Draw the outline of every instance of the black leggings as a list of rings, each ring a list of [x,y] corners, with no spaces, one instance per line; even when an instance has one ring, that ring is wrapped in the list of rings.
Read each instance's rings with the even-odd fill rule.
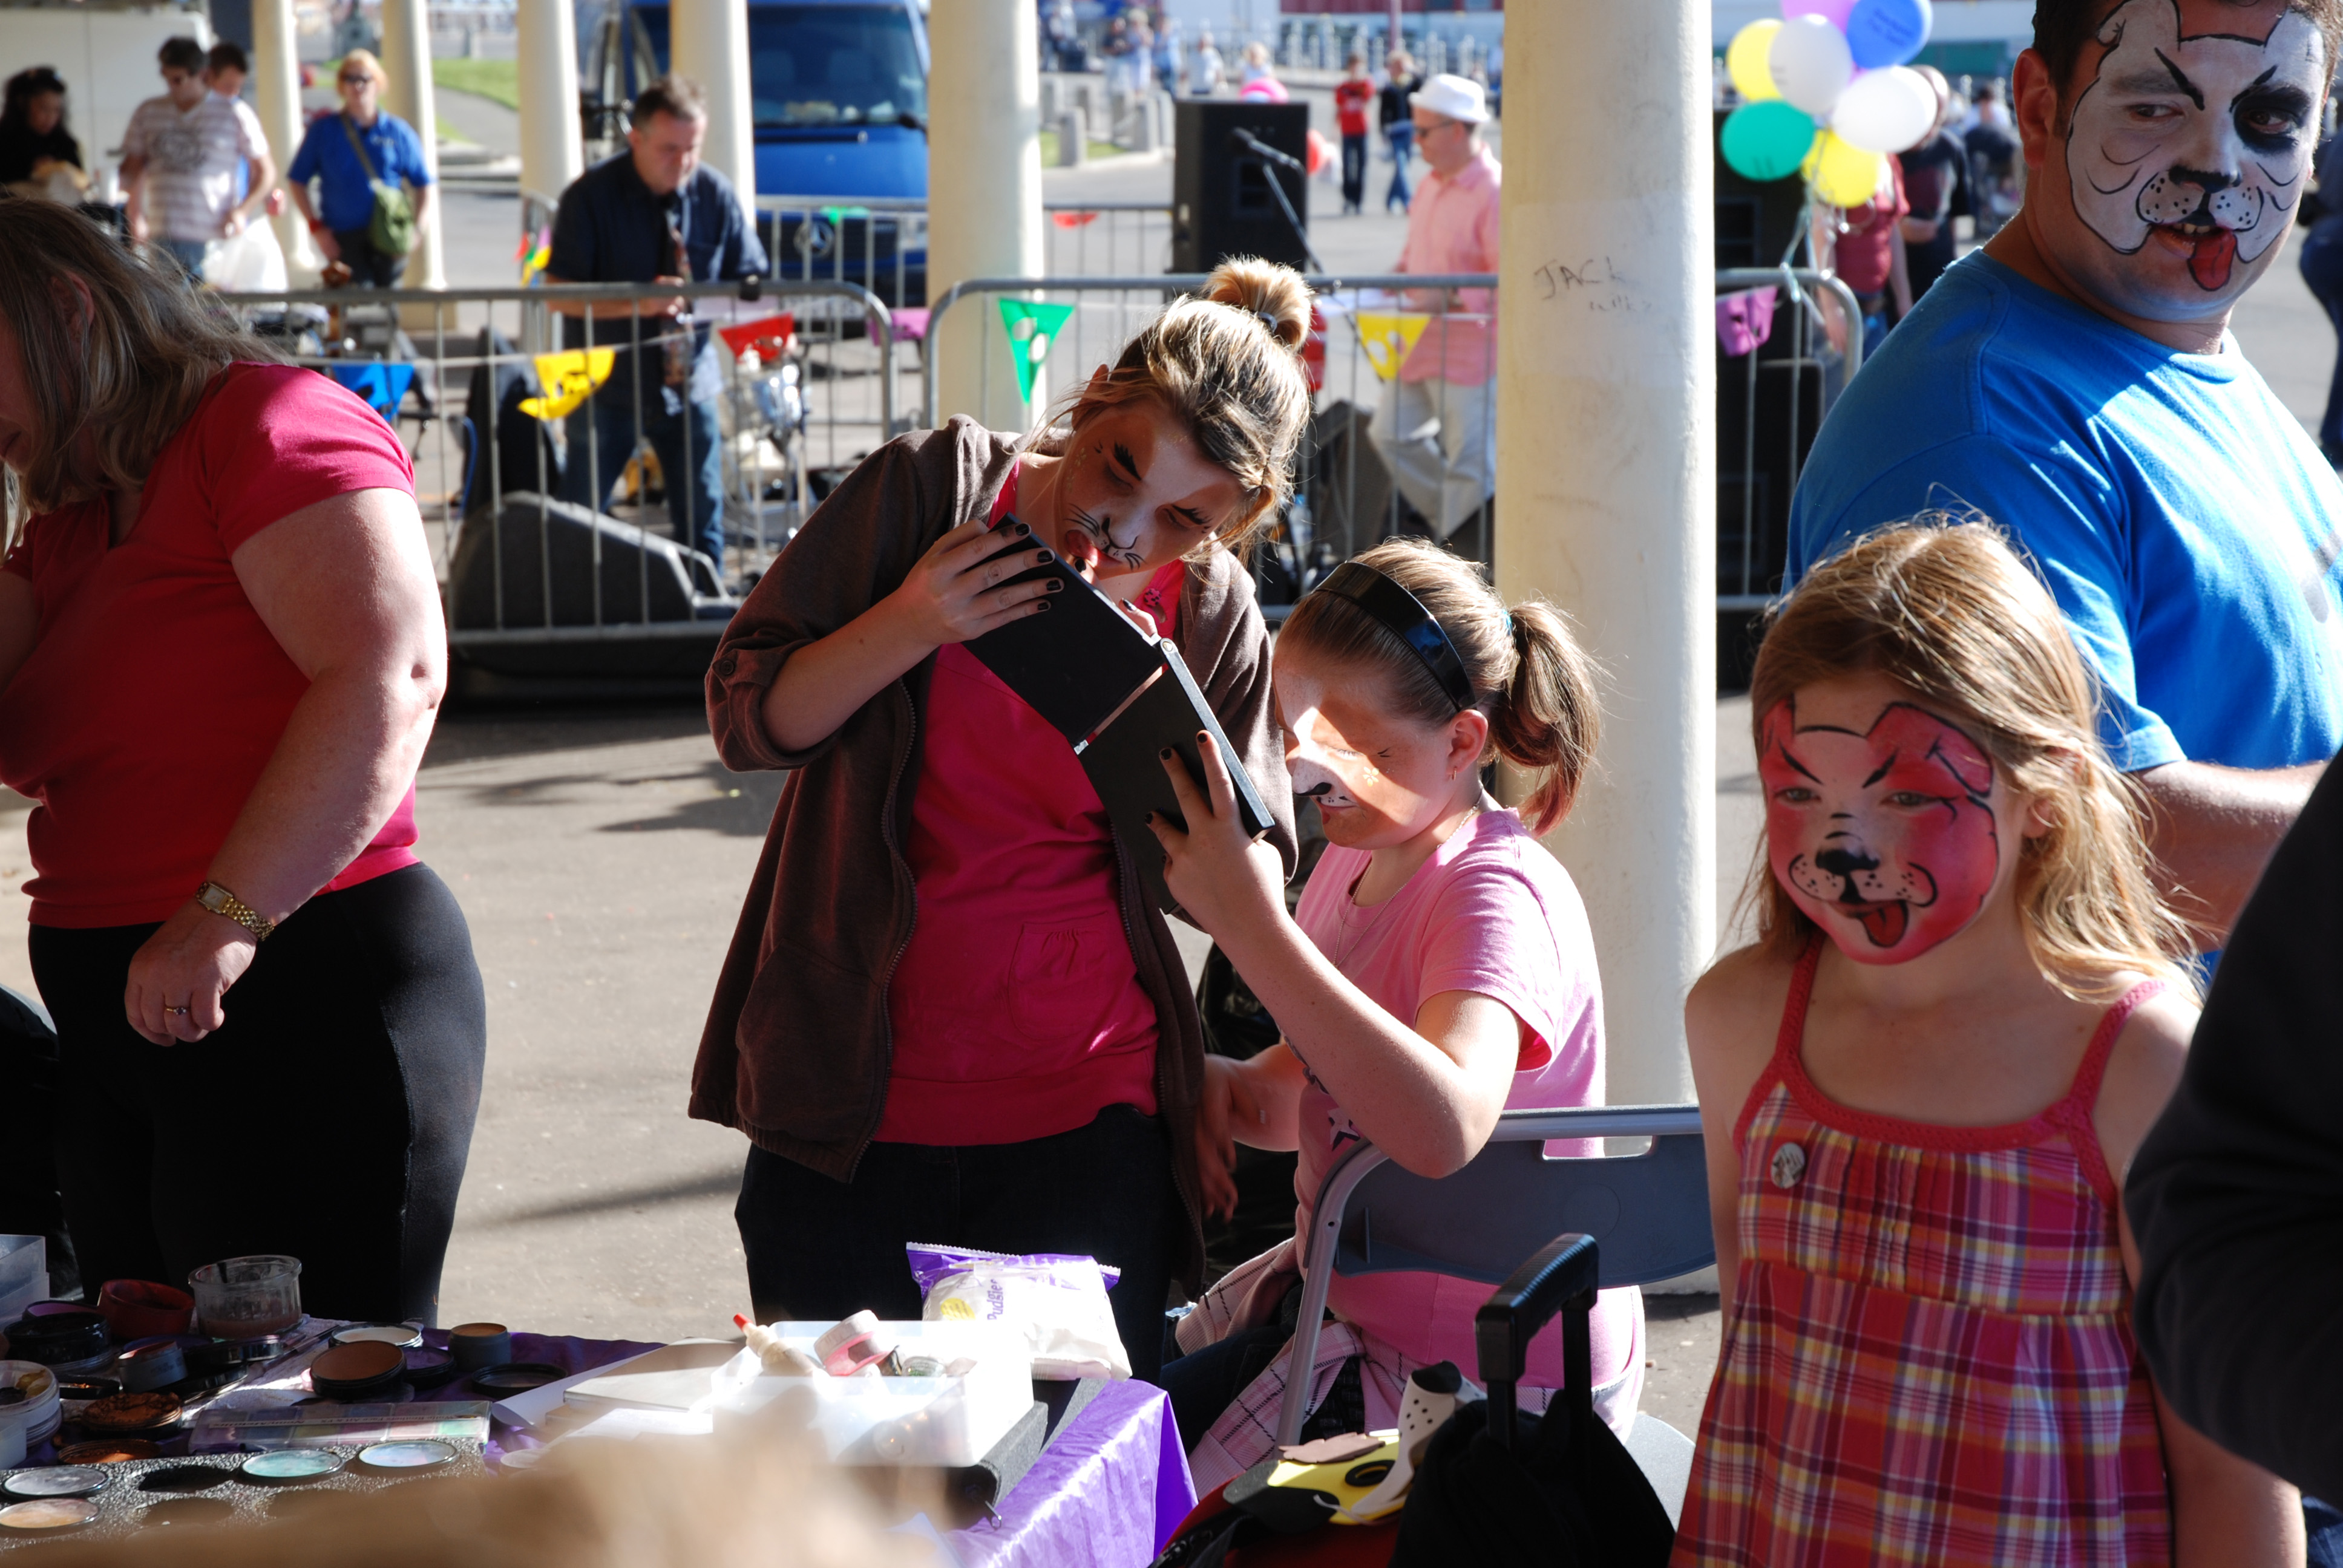
[[[316,1315],[377,1321],[435,1320],[439,1279],[478,1102],[486,1047],[485,999],[465,920],[444,881],[419,864],[310,900],[281,925],[226,998],[226,1025],[198,1043],[156,1047],[131,1030],[123,1009],[128,963],[156,925],[77,930],[32,926],[29,945],[36,982],[58,1028],[61,1060],[55,1131],[65,1216],[89,1289],[118,1277],[183,1286],[193,1269],[227,1256],[282,1252],[302,1260],[302,1304]]]

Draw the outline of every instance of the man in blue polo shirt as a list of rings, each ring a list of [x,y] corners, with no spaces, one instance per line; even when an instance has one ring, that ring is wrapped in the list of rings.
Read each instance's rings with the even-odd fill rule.
[[[1986,246],[1950,267],[1865,367],[1822,428],[1793,501],[1788,571],[1792,582],[1859,533],[1929,510],[1984,513],[2031,554],[2103,686],[2102,735],[2117,765],[2137,777],[2155,805],[2154,849],[2179,905],[2209,949],[2217,945],[2343,734],[2343,484],[2227,335],[2230,308],[2278,256],[2309,168],[2343,20],[2339,0],[2037,0],[2035,45],[2017,62],[2013,96],[2028,172],[2023,209]]]
[[[648,85],[631,104],[628,149],[587,170],[560,197],[546,274],[548,283],[667,282],[734,280],[768,272],[767,256],[727,178],[699,161],[708,119],[699,87],[687,78],[669,75]],[[619,348],[608,381],[568,418],[563,498],[601,508],[640,440],[648,440],[659,457],[674,539],[707,553],[721,574],[723,560],[721,456],[718,443],[720,371],[707,327],[678,327],[679,300],[652,299],[591,306],[593,344]],[[568,345],[587,347],[587,307],[567,306]]]

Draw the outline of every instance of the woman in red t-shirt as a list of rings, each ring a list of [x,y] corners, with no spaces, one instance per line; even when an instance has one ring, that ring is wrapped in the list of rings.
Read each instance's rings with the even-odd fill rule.
[[[55,1136],[66,1221],[86,1280],[182,1281],[192,1269],[231,1254],[287,1253],[302,1260],[304,1304],[322,1315],[394,1321],[431,1315],[478,1096],[485,1046],[485,1002],[465,923],[446,887],[416,859],[413,780],[445,681],[445,628],[405,452],[383,420],[354,396],[310,371],[263,361],[269,352],[205,309],[176,277],[66,207],[0,201],[0,452],[31,512],[0,569],[0,779],[33,799],[30,958],[61,1046]],[[282,1145],[251,1121],[255,1097],[298,1111],[297,1124],[332,1150],[322,1176],[288,1171]]]
[[[1200,1170],[1192,1122],[1203,1076],[1202,1030],[1176,943],[1137,879],[1132,845],[1122,843],[1068,741],[961,645],[994,627],[1051,608],[1042,586],[1004,580],[1054,555],[1153,618],[1173,640],[1278,821],[1272,836],[1292,864],[1292,799],[1268,705],[1268,638],[1241,548],[1282,499],[1311,399],[1298,352],[1310,317],[1309,290],[1290,269],[1255,261],[1223,264],[1199,297],[1176,301],[1069,400],[1066,428],[1007,437],[962,418],[889,442],[839,486],[760,581],[729,628],[709,679],[711,728],[729,767],[791,769],[702,1040],[691,1113],[741,1129],[752,1141],[737,1211],[754,1307],[761,1318],[918,1317],[907,1242],[1092,1256],[1121,1271],[1110,1299],[1136,1374],[1154,1376],[1170,1279],[1200,1284],[1202,1214],[1234,1200],[1226,1171]]]
[[[1347,57],[1345,76],[1333,89],[1342,148],[1342,185],[1344,214],[1356,214],[1362,212],[1368,156],[1369,124],[1366,111],[1377,97],[1377,89],[1368,75],[1365,55],[1354,52]]]

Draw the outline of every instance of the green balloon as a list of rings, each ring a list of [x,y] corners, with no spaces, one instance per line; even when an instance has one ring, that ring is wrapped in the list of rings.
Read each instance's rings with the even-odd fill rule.
[[[1778,99],[1745,104],[1730,114],[1721,132],[1721,151],[1732,170],[1753,181],[1771,181],[1796,172],[1818,134],[1815,123],[1805,113]]]

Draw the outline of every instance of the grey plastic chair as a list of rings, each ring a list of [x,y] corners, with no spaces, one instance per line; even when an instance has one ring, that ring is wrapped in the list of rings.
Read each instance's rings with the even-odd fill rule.
[[[1598,1242],[1601,1288],[1656,1283],[1714,1263],[1704,1154],[1697,1105],[1594,1107],[1503,1112],[1487,1147],[1463,1169],[1437,1181],[1413,1174],[1363,1140],[1331,1168],[1319,1189],[1307,1250],[1305,1282],[1289,1367],[1312,1367],[1332,1276],[1424,1270],[1500,1285],[1530,1256],[1564,1232],[1583,1232]],[[1628,1443],[1674,1514],[1684,1482],[1668,1491],[1654,1468],[1682,1472],[1689,1459],[1689,1442],[1670,1428]],[[1652,1137],[1647,1151],[1628,1157],[1548,1159],[1542,1147],[1546,1141]],[[1276,1428],[1280,1444],[1297,1442],[1305,1420],[1309,1377],[1289,1375]],[[1635,1432],[1666,1424],[1648,1416],[1638,1418]]]

